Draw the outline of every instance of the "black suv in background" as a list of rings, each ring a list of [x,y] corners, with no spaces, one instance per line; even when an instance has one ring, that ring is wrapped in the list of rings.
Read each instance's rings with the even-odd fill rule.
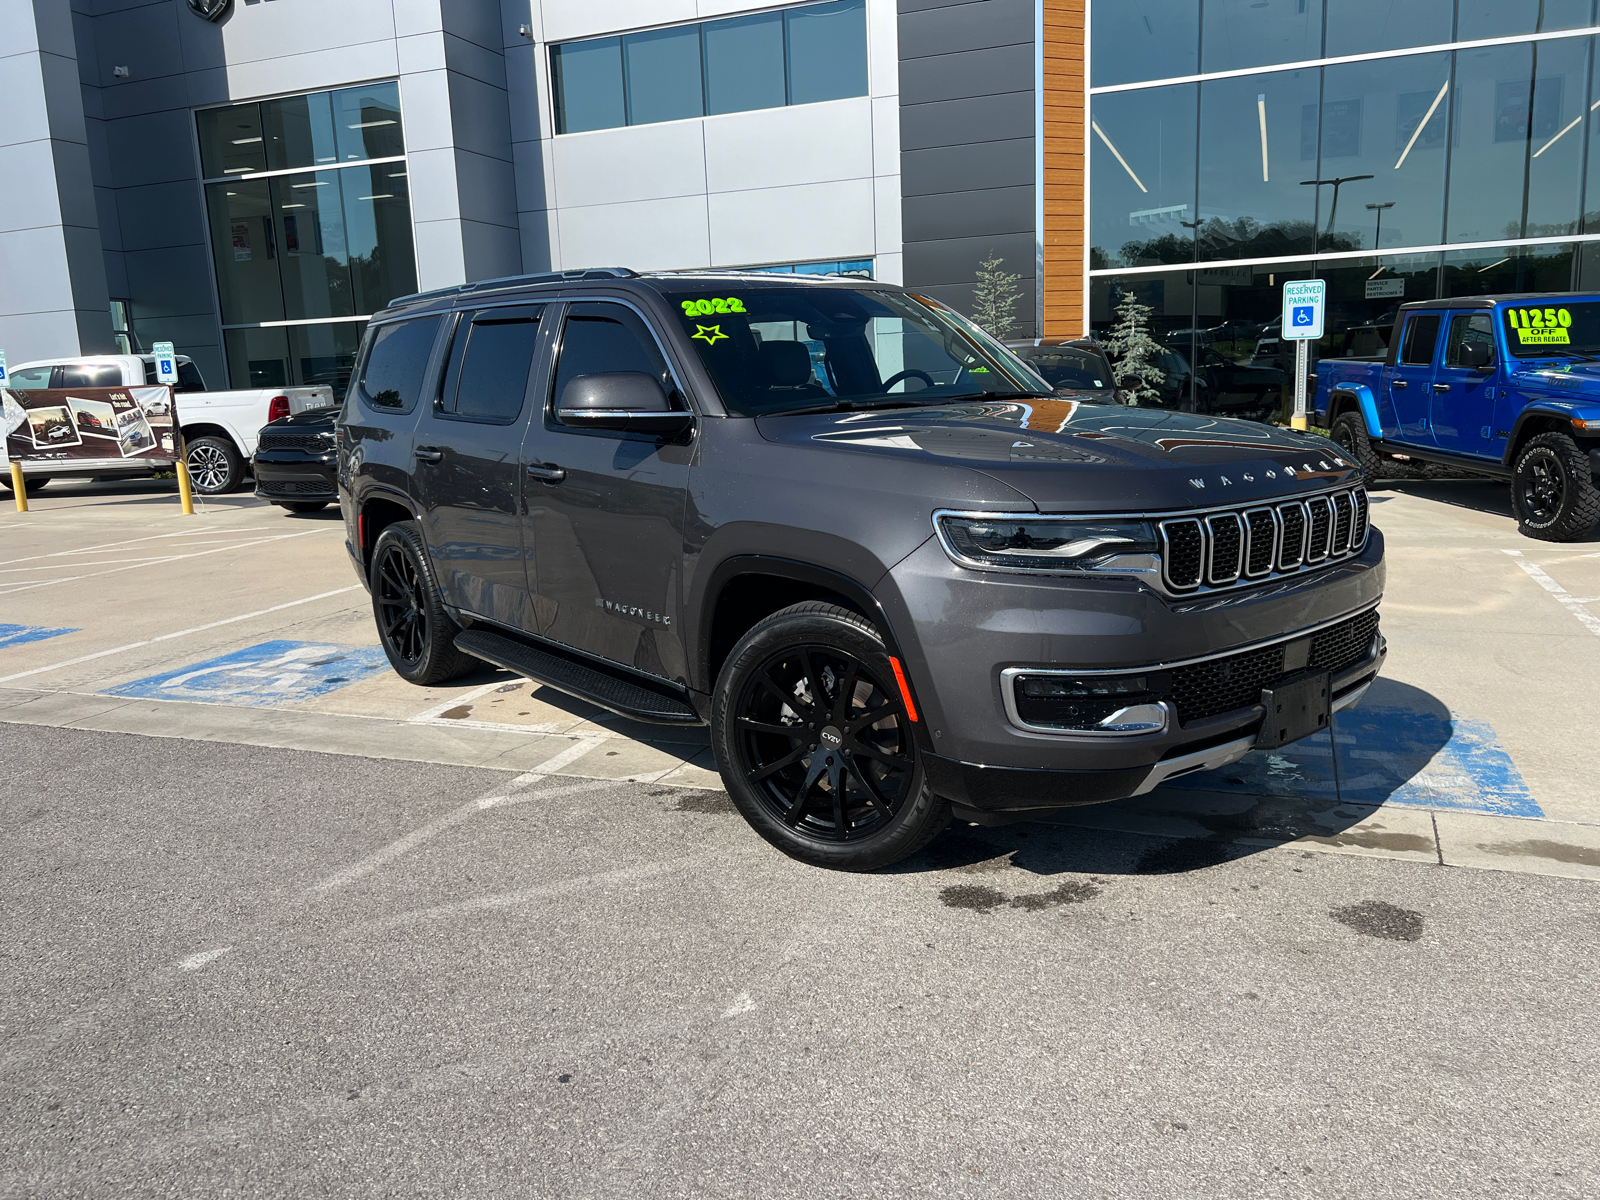
[[[339,410],[331,407],[311,410],[275,420],[260,429],[251,465],[257,496],[294,513],[312,513],[338,501],[337,476],[336,421]]]
[[[1061,398],[1017,357],[958,314],[928,299],[875,281],[736,274],[655,275],[611,269],[491,281],[403,298],[372,319],[338,424],[339,485],[349,549],[394,669],[415,684],[437,684],[486,660],[640,721],[709,726],[727,791],[754,828],[789,855],[830,867],[869,869],[912,853],[956,817],[990,824],[1127,796],[1321,730],[1375,678],[1385,653],[1376,613],[1383,585],[1382,538],[1370,525],[1359,469],[1327,440],[1241,422]]]

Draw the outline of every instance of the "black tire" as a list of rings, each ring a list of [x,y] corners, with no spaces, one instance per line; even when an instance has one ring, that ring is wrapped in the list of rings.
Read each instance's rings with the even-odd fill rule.
[[[281,506],[290,512],[304,514],[319,512],[328,506],[329,501],[303,501],[299,502],[279,502]]]
[[[230,439],[223,437],[203,436],[186,441],[185,452],[192,487],[195,492],[207,496],[231,493],[240,487],[244,478],[244,460]]]
[[[1333,423],[1330,430],[1330,438],[1350,455],[1361,468],[1368,483],[1376,483],[1383,473],[1383,463],[1381,457],[1373,446],[1363,417],[1358,411],[1347,411],[1340,414]]]
[[[44,488],[50,481],[51,477],[31,475],[24,475],[24,482],[25,495],[32,496]],[[0,485],[8,495],[13,493],[10,471],[8,467],[0,469]]]
[[[1520,533],[1534,539],[1556,542],[1571,542],[1583,536],[1600,521],[1600,490],[1596,489],[1588,456],[1564,433],[1552,432],[1534,436],[1519,451],[1511,481],[1512,505]]]
[[[807,602],[788,607],[758,622],[735,646],[719,674],[714,693],[712,740],[722,777],[736,806],[760,835],[794,859],[831,869],[863,871],[886,866],[922,849],[950,823],[950,803],[931,791],[888,655],[876,630],[857,614],[824,602]]]
[[[395,522],[384,529],[374,548],[370,577],[370,586],[374,616],[383,649],[397,674],[417,686],[431,686],[468,673],[482,664],[454,648],[454,639],[460,629],[444,610],[428,556],[415,522]]]

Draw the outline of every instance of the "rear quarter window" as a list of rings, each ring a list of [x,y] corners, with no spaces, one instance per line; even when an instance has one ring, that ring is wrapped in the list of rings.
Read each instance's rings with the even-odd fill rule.
[[[359,392],[365,404],[380,412],[407,413],[413,409],[422,390],[425,375],[441,319],[439,314],[415,319],[385,324],[376,328],[360,377]]]

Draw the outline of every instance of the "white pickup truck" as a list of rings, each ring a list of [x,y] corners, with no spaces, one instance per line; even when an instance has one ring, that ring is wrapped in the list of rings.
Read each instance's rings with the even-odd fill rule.
[[[332,389],[326,385],[219,391],[208,391],[198,369],[187,356],[178,356],[177,417],[184,438],[192,485],[197,492],[212,496],[234,491],[243,483],[260,428],[275,419],[335,404]],[[9,367],[7,387],[16,390],[104,387],[143,387],[155,384],[154,355],[105,355],[36,360]],[[69,466],[52,462],[23,464],[29,493],[56,476],[85,475],[101,478],[149,474],[147,470],[130,470],[127,459],[75,460]],[[10,488],[9,475],[0,471],[0,486]]]

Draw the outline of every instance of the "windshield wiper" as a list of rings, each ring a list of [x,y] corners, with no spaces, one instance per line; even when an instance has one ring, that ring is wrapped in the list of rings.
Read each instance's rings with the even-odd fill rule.
[[[841,412],[923,407],[926,405],[909,398],[878,401],[863,401],[844,398],[824,404],[782,410],[759,414],[763,416],[781,416]]]

